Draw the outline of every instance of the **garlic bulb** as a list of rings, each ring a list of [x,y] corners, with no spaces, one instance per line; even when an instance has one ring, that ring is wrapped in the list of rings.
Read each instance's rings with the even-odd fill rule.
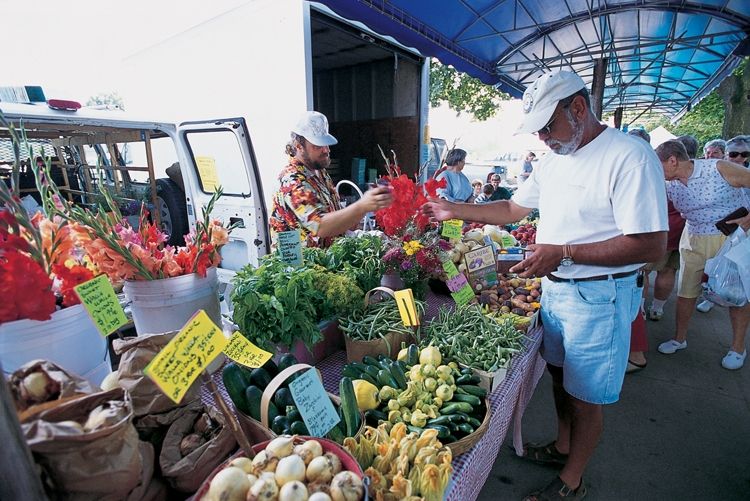
[[[282,435],[272,440],[267,445],[265,450],[280,459],[281,458],[291,455],[293,453],[294,443],[294,437],[286,435]]]
[[[307,489],[303,483],[299,481],[291,481],[282,486],[279,492],[279,501],[308,501],[308,494]]]
[[[294,481],[305,481],[306,469],[303,459],[299,456],[293,454],[283,458],[279,462],[276,469],[275,474],[277,484],[281,487],[287,483]]]
[[[333,479],[331,485],[331,497],[332,501],[360,501],[364,495],[364,487],[361,479],[351,471],[341,471]]]

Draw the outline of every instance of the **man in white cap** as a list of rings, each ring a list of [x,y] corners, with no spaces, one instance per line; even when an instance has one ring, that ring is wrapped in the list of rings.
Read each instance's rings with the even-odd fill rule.
[[[335,186],[326,170],[330,163],[330,146],[337,144],[337,140],[329,133],[327,117],[319,112],[309,111],[303,114],[291,133],[291,139],[285,149],[290,158],[289,163],[279,174],[280,188],[274,196],[270,226],[274,233],[298,229],[307,246],[327,247],[335,237],[353,228],[367,213],[391,206],[392,198],[389,187],[379,187],[368,190],[360,200],[342,209]]]
[[[665,253],[667,229],[666,199],[659,159],[647,143],[600,123],[591,110],[589,96],[582,79],[574,73],[561,71],[544,74],[523,93],[524,116],[517,133],[535,133],[553,152],[545,156],[510,200],[479,205],[450,203],[444,200],[433,200],[425,207],[439,221],[453,218],[501,225],[523,219],[534,207],[540,210],[540,218],[535,245],[529,245],[532,254],[510,270],[522,277],[543,276],[541,318],[545,331],[541,351],[552,377],[558,422],[557,439],[544,445],[526,444],[524,458],[562,468],[557,478],[525,499],[580,499],[587,493],[581,476],[598,443],[603,427],[602,406],[618,400],[628,360],[631,324],[640,308],[640,267],[659,258]]]

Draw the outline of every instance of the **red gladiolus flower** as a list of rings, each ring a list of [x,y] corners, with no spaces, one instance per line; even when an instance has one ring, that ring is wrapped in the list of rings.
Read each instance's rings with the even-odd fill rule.
[[[42,320],[48,320],[55,309],[55,296],[52,290],[52,281],[39,264],[28,256],[19,252],[5,252],[0,255],[0,295],[3,299],[0,303],[0,323],[22,319]]]
[[[80,265],[75,265],[70,268],[60,264],[55,264],[52,269],[54,274],[61,282],[60,291],[63,297],[63,306],[67,307],[75,305],[80,303],[80,299],[74,289],[78,285],[94,278],[93,272],[84,266]]]

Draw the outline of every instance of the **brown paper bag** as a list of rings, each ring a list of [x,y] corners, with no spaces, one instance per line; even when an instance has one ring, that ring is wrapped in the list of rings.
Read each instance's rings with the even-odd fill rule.
[[[149,414],[156,414],[171,410],[179,406],[163,393],[153,381],[144,374],[143,370],[153,358],[175,335],[176,331],[158,334],[147,334],[123,340],[114,339],[113,343],[114,351],[121,356],[118,374],[118,384],[128,391],[132,400],[135,416],[143,416]],[[200,383],[196,381],[187,392],[180,405],[185,405],[200,397]]]
[[[59,499],[92,500],[116,500],[123,499],[142,482],[143,470],[153,466],[144,465],[137,433],[132,423],[133,415],[132,404],[122,388],[72,399],[40,413],[34,420],[22,425],[24,435],[37,463],[42,467],[49,479],[54,490],[53,496]],[[125,405],[123,417],[118,421],[87,433],[78,431],[61,423],[70,420],[85,424],[91,410],[109,401],[122,401]]]
[[[57,406],[56,401],[79,395],[95,393],[101,390],[81,377],[68,371],[52,362],[44,360],[35,360],[27,363],[12,373],[9,381],[10,389],[16,408],[19,413],[19,420],[23,421],[25,417],[36,414],[48,408]],[[46,375],[48,382],[47,386],[50,397],[43,402],[30,400],[22,389],[22,381],[29,375],[37,372]]]
[[[203,404],[200,400],[196,400],[183,407],[179,407],[160,414],[151,414],[139,417],[134,420],[134,424],[139,435],[140,440],[148,442],[154,447],[154,451],[157,458],[160,456],[163,442],[171,424],[183,414],[186,409],[195,408],[202,408]],[[160,474],[160,470],[157,470],[157,474]],[[156,465],[158,469],[158,460]]]
[[[172,423],[164,440],[159,462],[163,476],[172,487],[180,492],[193,493],[198,489],[205,478],[236,449],[237,444],[229,425],[226,424],[224,416],[215,408],[202,406],[196,407],[191,405],[185,408],[183,414]],[[203,412],[207,412],[213,421],[217,422],[221,428],[212,438],[190,454],[183,457],[180,451],[180,443],[185,436],[190,433],[196,420]]]

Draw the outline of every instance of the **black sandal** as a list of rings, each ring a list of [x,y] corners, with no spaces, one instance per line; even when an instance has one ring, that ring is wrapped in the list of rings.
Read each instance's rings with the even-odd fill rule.
[[[578,488],[572,489],[565,484],[559,477],[555,477],[549,484],[542,489],[531,493],[522,500],[525,501],[546,501],[569,500],[581,500],[586,496],[587,490],[582,479]]]
[[[568,458],[568,454],[559,453],[555,445],[555,441],[545,444],[540,444],[530,443],[524,444],[524,449],[525,453],[522,457],[539,464],[553,466],[564,466]]]

